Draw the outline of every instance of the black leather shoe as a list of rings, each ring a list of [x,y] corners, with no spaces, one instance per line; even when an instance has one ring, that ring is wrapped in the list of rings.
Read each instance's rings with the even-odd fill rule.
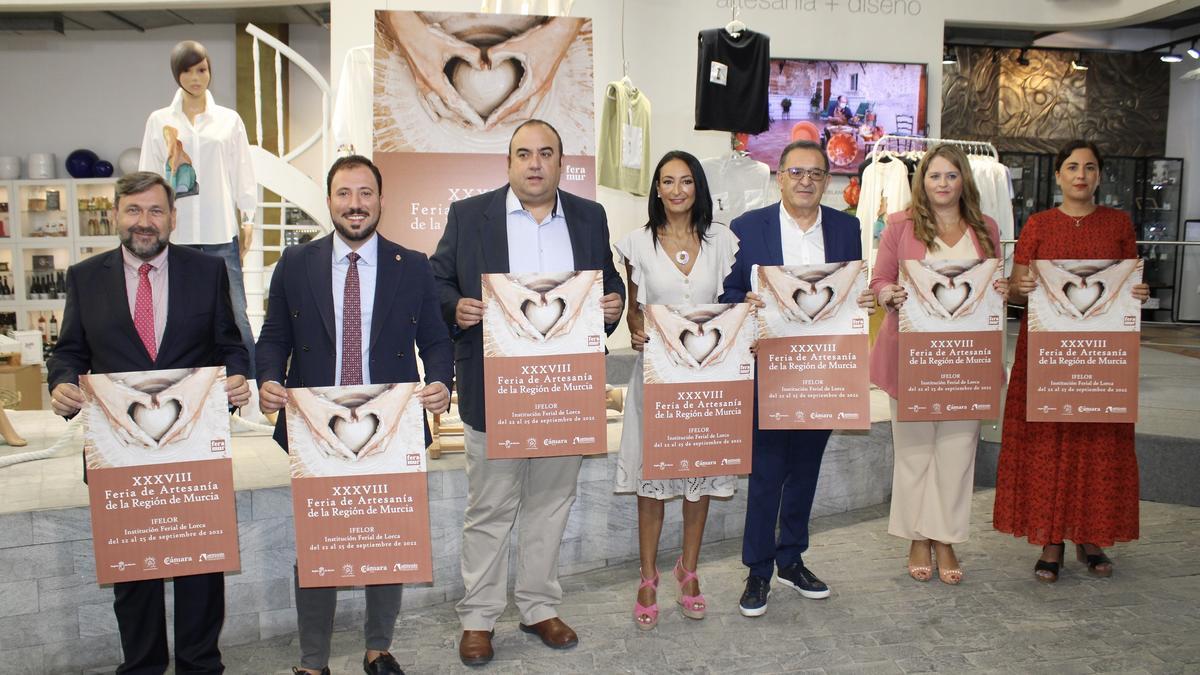
[[[369,663],[365,654],[364,654],[363,665],[364,670],[367,675],[404,675],[398,663],[390,653],[385,652]]]
[[[827,585],[801,563],[797,562],[779,570],[776,575],[780,583],[796,590],[805,598],[820,599],[829,597],[831,593]]]
[[[292,673],[295,675],[308,675],[309,671],[307,670],[296,667],[292,667]],[[328,667],[324,667],[321,671],[321,675],[331,675],[330,669]]]
[[[770,590],[769,580],[755,575],[751,575],[747,578],[746,586],[739,603],[739,609],[742,615],[748,617],[757,617],[765,614]]]

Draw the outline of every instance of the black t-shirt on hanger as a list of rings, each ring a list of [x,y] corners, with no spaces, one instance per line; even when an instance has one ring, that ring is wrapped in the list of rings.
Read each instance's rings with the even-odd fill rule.
[[[699,32],[695,130],[715,130],[756,134],[768,130],[768,88],[770,57],[769,36],[744,29],[736,39],[723,29],[708,29]]]

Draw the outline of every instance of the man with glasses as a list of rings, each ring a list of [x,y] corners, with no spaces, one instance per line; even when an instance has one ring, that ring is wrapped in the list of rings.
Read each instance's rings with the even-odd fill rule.
[[[748,618],[765,614],[773,569],[777,565],[779,583],[797,590],[804,598],[828,598],[831,590],[803,564],[802,555],[808,546],[808,525],[823,453],[831,432],[827,430],[760,430],[756,427],[753,438],[753,457],[744,530],[742,562],[750,569],[739,611]],[[804,140],[791,143],[782,152],[777,174],[782,201],[744,214],[733,221],[731,227],[741,242],[734,267],[726,279],[720,302],[749,302],[760,308],[764,304],[751,289],[752,269],[759,265],[804,265],[851,261],[862,259],[858,219],[820,204],[829,179],[829,161],[819,144]],[[870,291],[866,291],[857,299],[861,307],[874,307]]]

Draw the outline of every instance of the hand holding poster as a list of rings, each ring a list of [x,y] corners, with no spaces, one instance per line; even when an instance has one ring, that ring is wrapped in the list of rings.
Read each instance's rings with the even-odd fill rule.
[[[240,566],[224,367],[82,375],[79,382],[87,401],[83,408],[84,444],[98,582],[102,584],[236,570]]]
[[[607,421],[605,406],[604,320],[600,300],[604,290],[601,271],[590,270],[575,272],[526,274],[484,274],[482,299],[486,306],[483,321],[485,402],[489,458],[515,458],[607,453]]]
[[[758,266],[754,287],[766,306],[758,311],[759,339],[757,347],[759,423],[760,429],[869,429],[870,419],[867,312],[855,302],[868,283],[863,260],[819,265],[785,266]]]
[[[1092,422],[1136,422],[1138,413],[1138,374],[1141,306],[1132,294],[1133,286],[1141,282],[1143,263],[1140,259],[1119,260],[1034,260],[1030,268],[1037,277],[1037,286],[1028,297],[1028,366],[1027,421]]]
[[[993,287],[1002,277],[1002,263],[999,259],[925,260],[901,260],[900,281],[908,297],[900,309],[899,326],[898,417],[900,421],[989,419],[998,416],[1003,379],[1002,346],[1005,306],[1004,297]]]
[[[302,587],[371,585],[433,581],[422,408],[417,393],[419,383],[402,383],[289,389],[286,416],[291,471],[298,568]]]
[[[685,478],[749,473],[751,468],[751,438],[753,423],[753,358],[750,348],[754,341],[755,325],[750,304],[670,305],[646,305],[644,309],[647,338],[644,354],[643,449],[643,479]]]

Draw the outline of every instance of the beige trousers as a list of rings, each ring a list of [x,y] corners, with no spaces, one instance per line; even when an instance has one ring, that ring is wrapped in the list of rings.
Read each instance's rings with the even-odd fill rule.
[[[963,543],[968,537],[975,461],[981,421],[911,422],[897,422],[897,400],[891,399],[891,405],[894,458],[893,487],[888,532],[893,535],[912,540],[930,539],[949,544]]]
[[[558,580],[558,563],[561,541],[575,496],[582,456],[531,459],[489,460],[486,455],[486,434],[464,425],[468,489],[461,554],[461,569],[466,593],[456,607],[463,630],[489,631],[506,608],[510,534],[519,515],[517,563],[514,597],[522,622],[528,625],[558,616],[556,607],[561,603],[562,590]]]

